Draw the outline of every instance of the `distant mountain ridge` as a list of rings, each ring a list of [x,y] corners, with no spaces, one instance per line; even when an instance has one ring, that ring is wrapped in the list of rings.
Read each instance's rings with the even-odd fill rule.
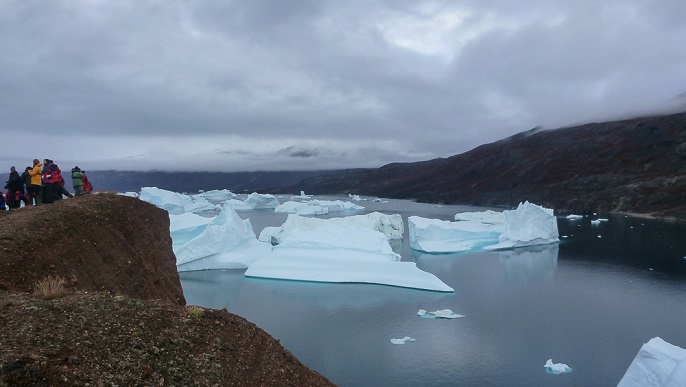
[[[122,192],[140,192],[141,187],[151,186],[178,192],[196,193],[200,190],[228,189],[236,193],[261,191],[262,192],[273,191],[279,187],[291,186],[309,177],[329,172],[330,171],[280,171],[258,172],[174,172],[152,171],[129,171],[102,170],[98,171],[87,171],[88,178],[92,183],[95,190],[102,190]],[[71,181],[67,181],[68,187],[72,186]],[[66,177],[70,176],[67,172]]]
[[[347,193],[409,199],[426,202],[510,207],[526,200],[564,211],[575,212],[633,212],[658,216],[686,219],[686,112],[669,115],[637,118],[611,122],[595,123],[550,130],[535,128],[455,156],[414,163],[392,163],[377,169],[348,169],[311,177],[291,187],[289,191],[305,190],[308,194]]]

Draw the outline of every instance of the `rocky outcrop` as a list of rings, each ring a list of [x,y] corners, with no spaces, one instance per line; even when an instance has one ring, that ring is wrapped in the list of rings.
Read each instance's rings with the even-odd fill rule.
[[[593,123],[575,127],[547,130],[534,129],[448,158],[415,163],[402,163],[390,164],[378,169],[361,169],[341,171],[307,179],[290,189],[296,192],[303,189],[310,194],[335,193],[351,193],[410,199],[428,202],[512,207],[525,200],[557,209],[577,212],[620,211],[686,219],[686,113],[649,117],[602,123]]]
[[[105,291],[138,299],[160,299],[185,306],[185,301],[176,267],[176,263],[169,231],[169,218],[167,212],[138,199],[110,194],[93,194],[59,201],[53,204],[24,208],[0,215],[0,289],[30,291],[36,282],[49,276],[65,278],[69,287],[83,291]]]

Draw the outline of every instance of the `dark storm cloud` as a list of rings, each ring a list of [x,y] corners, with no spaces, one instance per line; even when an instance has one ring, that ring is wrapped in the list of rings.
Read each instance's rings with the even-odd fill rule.
[[[34,144],[35,152],[96,167],[163,168],[171,160],[184,160],[183,166],[207,165],[205,158],[239,169],[282,167],[301,169],[369,166],[452,155],[539,125],[549,128],[686,106],[676,96],[686,91],[686,3],[676,0],[648,3],[640,0],[576,1],[569,0],[489,1],[275,1],[189,1],[0,1],[0,130],[20,143],[28,143],[38,133],[51,135],[51,141]],[[15,150],[0,157],[9,160],[38,157]]]

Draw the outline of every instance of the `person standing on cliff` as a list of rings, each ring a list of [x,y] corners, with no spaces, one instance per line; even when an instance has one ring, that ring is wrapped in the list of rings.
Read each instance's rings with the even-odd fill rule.
[[[78,166],[75,166],[71,171],[71,176],[75,193],[75,196],[79,196],[84,194],[87,192],[84,190],[83,181],[83,174]]]
[[[54,185],[59,184],[58,179],[58,175],[53,164],[51,160],[47,159],[44,159],[43,164],[42,176],[43,188],[43,203],[50,204],[54,202],[55,198],[55,190]]]
[[[21,177],[16,170],[13,165],[10,169],[10,174],[5,187],[7,191],[7,203],[10,209],[16,209],[20,208],[20,198],[23,191],[23,183]]]
[[[35,198],[35,205],[39,205],[42,204],[42,192],[41,187],[42,181],[41,177],[42,173],[42,168],[43,164],[37,159],[33,159],[33,166],[29,173],[31,177],[31,182],[30,186],[31,187],[27,186],[27,191],[32,205]]]

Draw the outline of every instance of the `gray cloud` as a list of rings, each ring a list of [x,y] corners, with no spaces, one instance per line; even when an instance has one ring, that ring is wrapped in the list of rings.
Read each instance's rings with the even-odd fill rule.
[[[0,128],[7,139],[27,147],[4,147],[0,161],[9,165],[43,156],[92,169],[206,168],[215,164],[219,170],[292,169],[376,167],[389,162],[421,160],[449,156],[539,125],[550,128],[686,106],[676,98],[686,90],[686,2],[670,0],[650,4],[639,0],[530,0],[523,2],[356,0],[344,2],[320,0],[289,2],[270,0],[220,2],[84,1],[0,1]]]

